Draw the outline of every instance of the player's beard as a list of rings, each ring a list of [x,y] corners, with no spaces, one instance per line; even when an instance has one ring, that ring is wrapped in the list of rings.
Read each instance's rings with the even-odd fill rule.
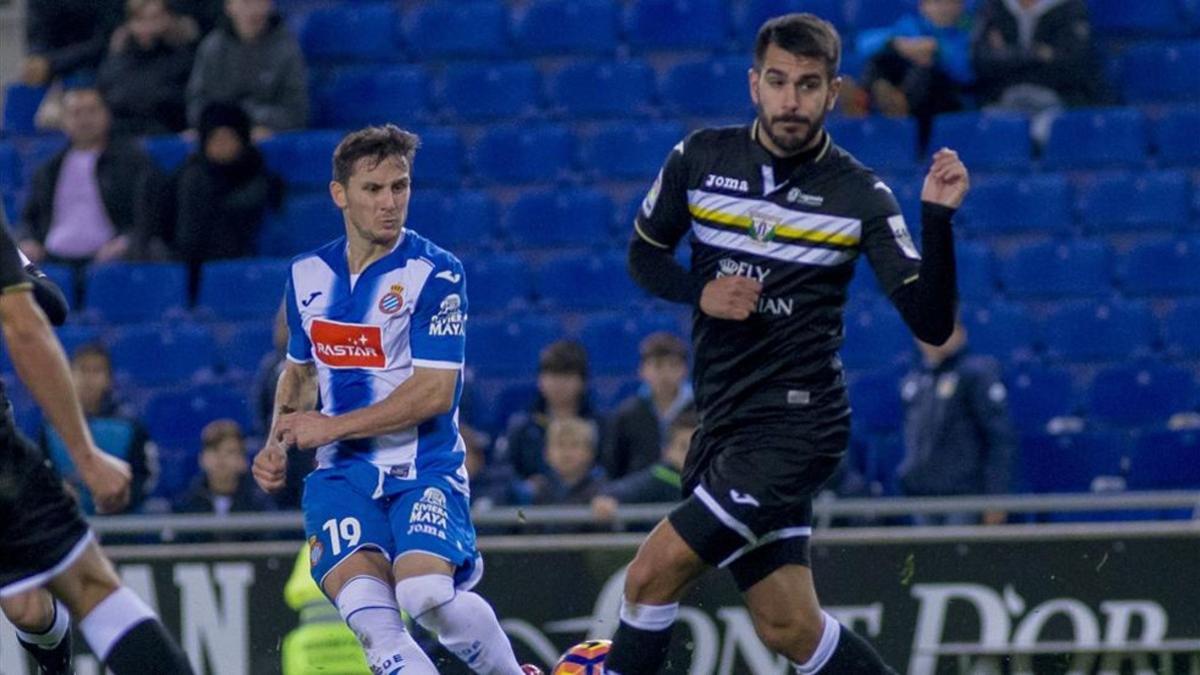
[[[775,146],[789,156],[801,152],[809,147],[821,132],[827,114],[823,111],[818,118],[814,120],[802,115],[782,115],[771,118],[766,117],[761,105],[756,106],[760,130],[767,135]],[[805,125],[805,131],[804,135],[789,136],[776,134],[775,125],[786,123],[801,124]]]

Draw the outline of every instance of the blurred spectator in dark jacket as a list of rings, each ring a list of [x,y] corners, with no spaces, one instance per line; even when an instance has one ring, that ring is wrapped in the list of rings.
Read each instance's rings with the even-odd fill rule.
[[[190,272],[190,288],[193,295],[197,289],[201,265],[212,260],[247,257],[254,255],[258,234],[269,209],[277,209],[282,201],[283,183],[267,169],[262,156],[250,140],[251,126],[250,118],[238,105],[230,103],[213,103],[204,108],[199,121],[199,146],[161,191],[161,204],[158,226],[168,249],[188,265]]]
[[[58,78],[90,77],[103,59],[112,33],[121,22],[123,15],[123,0],[31,0],[26,3],[25,27],[27,55],[22,65],[20,78],[26,85],[43,86]]]
[[[616,481],[609,482],[591,502],[593,513],[597,520],[603,522],[612,522],[619,504],[673,503],[681,499],[681,475],[694,433],[700,423],[695,406],[690,406],[678,412],[669,425],[659,461]]]
[[[998,363],[990,357],[974,356],[967,352],[967,334],[960,322],[948,341],[940,347],[917,342],[923,358],[923,365],[910,373],[901,381],[901,395],[905,408],[904,433],[906,456],[897,470],[902,492],[911,496],[992,495],[1009,493],[1011,464],[1016,446],[1016,436],[1007,411],[1007,395]],[[974,513],[917,516],[917,524],[977,524],[980,519]],[[983,523],[991,524],[1005,522],[1005,513],[986,512]]]
[[[70,144],[34,172],[22,217],[23,230],[20,247],[30,259],[36,262],[45,260],[82,265],[92,261],[100,262],[120,259],[129,253],[152,216],[153,187],[156,182],[157,171],[151,159],[133,141],[110,138],[111,118],[100,92],[95,87],[69,90],[64,97],[64,128]]]
[[[273,132],[305,127],[308,117],[307,72],[298,42],[275,12],[273,0],[225,0],[226,18],[201,43],[188,86],[188,119],[193,126],[200,125],[201,112],[213,102],[228,102],[240,104],[250,116],[255,141]]]
[[[181,16],[189,17],[197,23],[201,37],[206,35],[216,27],[224,16],[224,0],[170,0],[170,5],[173,12]]]
[[[119,405],[114,394],[112,365],[107,349],[99,343],[89,343],[76,349],[70,363],[74,389],[95,442],[104,451],[128,463],[132,474],[130,501],[124,512],[133,512],[138,510],[146,496],[154,489],[159,469],[157,448],[142,425],[135,416]],[[39,442],[46,454],[78,495],[81,507],[87,514],[95,514],[95,509],[90,493],[79,476],[61,438],[49,424],[43,424]]]
[[[250,475],[246,444],[241,427],[237,422],[229,419],[220,419],[209,423],[202,431],[202,448],[198,459],[202,472],[196,478],[188,491],[178,499],[174,511],[182,513],[209,513],[220,517],[235,512],[260,512],[274,509],[274,504],[266,494],[257,488]]]
[[[640,344],[640,364],[638,374],[642,384],[638,393],[622,402],[610,420],[601,453],[601,462],[610,478],[617,479],[650,466],[659,460],[666,437],[665,431],[676,415],[693,402],[693,392],[688,380],[688,358],[687,345],[677,336],[663,331],[646,337]]]
[[[559,418],[550,422],[546,436],[546,462],[549,469],[547,473],[529,478],[533,504],[544,505],[572,505],[589,504],[602,488],[605,481],[603,469],[595,464],[596,455],[597,429],[594,422],[580,418]]]
[[[180,132],[187,128],[185,94],[199,32],[194,20],[172,14],[166,0],[126,0],[127,21],[113,34],[109,51],[100,68],[97,84],[112,112],[114,134],[150,135]]]

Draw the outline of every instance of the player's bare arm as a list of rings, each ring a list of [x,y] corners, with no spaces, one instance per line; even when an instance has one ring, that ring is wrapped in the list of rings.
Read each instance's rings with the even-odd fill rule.
[[[76,397],[72,394],[73,388],[65,355],[45,315],[35,302],[31,292],[16,290],[0,294],[0,313],[5,341],[17,372],[62,438],[74,463],[94,498],[100,512],[120,511],[128,502],[131,474],[128,464],[103,452],[95,445]]]
[[[252,467],[252,474],[259,486],[268,493],[275,492],[283,488],[286,482],[286,448],[290,443],[281,444],[275,432],[284,416],[312,409],[315,405],[317,396],[316,369],[312,364],[301,364],[288,361],[281,373],[277,384],[272,428],[273,432],[269,434],[265,446],[255,457]]]
[[[960,207],[970,187],[968,171],[956,152],[947,148],[942,148],[934,154],[932,164],[925,178],[921,194],[921,200],[955,209]]]
[[[458,369],[415,368],[413,376],[404,382],[387,397],[375,404],[337,416],[328,416],[315,411],[287,414],[280,418],[275,427],[275,437],[303,449],[315,448],[340,440],[366,438],[389,434],[416,426],[428,419],[452,410],[459,373]]]

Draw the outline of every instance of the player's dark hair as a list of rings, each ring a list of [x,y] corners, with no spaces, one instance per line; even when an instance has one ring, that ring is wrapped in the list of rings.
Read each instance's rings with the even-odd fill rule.
[[[585,380],[588,375],[588,357],[585,349],[580,343],[569,340],[559,340],[545,347],[542,351],[539,358],[539,372],[558,374],[576,374]]]
[[[344,137],[338,145],[333,154],[333,179],[344,186],[348,184],[350,178],[359,160],[366,158],[372,160],[372,168],[389,157],[403,157],[411,168],[416,151],[421,144],[418,136],[395,125],[389,124],[382,126],[370,126],[351,133]]]
[[[827,21],[809,13],[792,13],[770,19],[761,26],[757,35],[754,53],[754,69],[760,72],[769,46],[773,44],[792,54],[821,60],[825,63],[829,80],[835,78],[840,68],[841,46],[841,39],[835,27]]]
[[[110,354],[105,345],[99,342],[89,342],[81,345],[74,350],[71,357],[72,365],[83,358],[90,357],[96,357],[103,358],[108,365],[110,372],[112,367]]]
[[[688,352],[687,346],[681,338],[669,332],[661,331],[650,334],[642,340],[639,346],[639,354],[642,361],[659,358],[667,358],[671,357],[686,361]]]

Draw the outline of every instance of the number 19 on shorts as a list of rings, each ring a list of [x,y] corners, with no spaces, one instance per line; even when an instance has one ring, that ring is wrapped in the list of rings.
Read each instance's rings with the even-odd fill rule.
[[[357,518],[349,517],[341,519],[330,519],[322,525],[322,529],[329,532],[332,554],[336,556],[340,555],[343,549],[343,545],[348,549],[354,548],[358,543],[361,537],[361,527]]]

